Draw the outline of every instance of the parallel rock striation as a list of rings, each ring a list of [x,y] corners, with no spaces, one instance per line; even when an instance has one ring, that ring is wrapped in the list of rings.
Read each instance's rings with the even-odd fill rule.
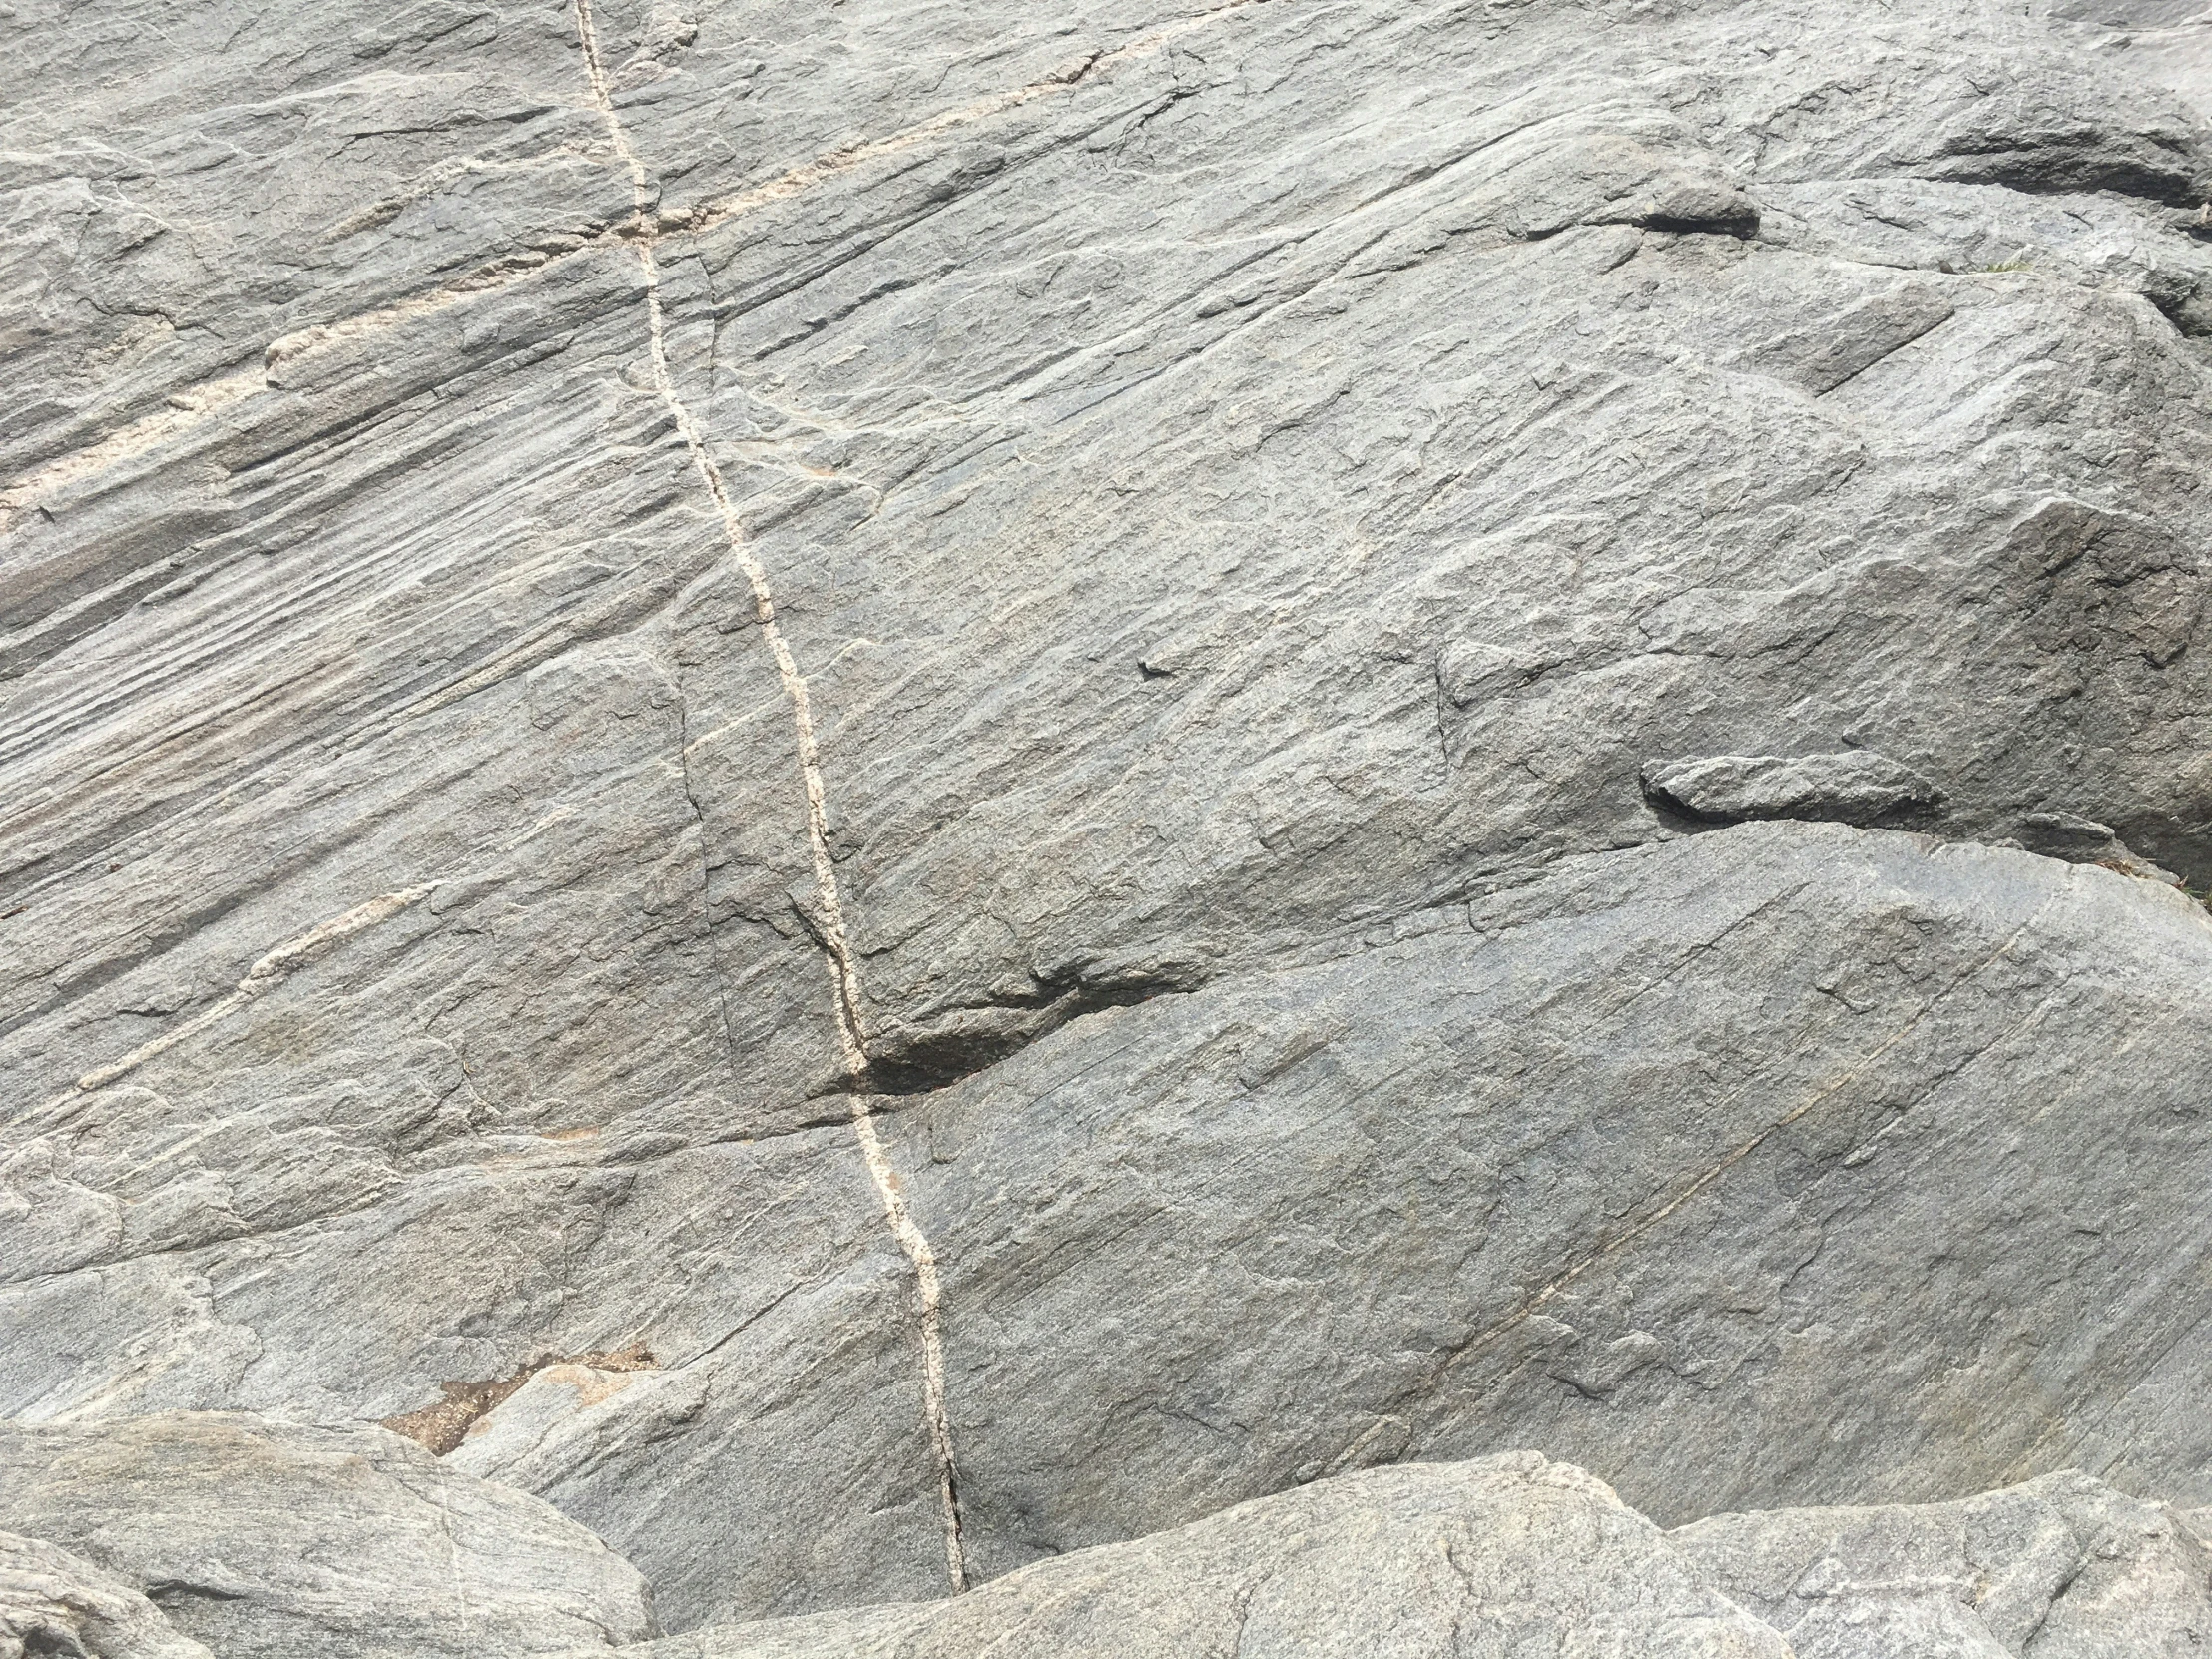
[[[0,1469],[0,1525],[127,1572],[69,1525],[222,1422],[290,1469],[358,1455],[417,1520],[432,1492],[548,1501],[637,1565],[670,1629],[928,1597],[1371,1465],[1540,1448],[1584,1465],[1664,1526],[1731,1509],[1936,1502],[2073,1467],[2123,1490],[2212,1505],[2205,1409],[2211,977],[2212,676],[2202,630],[2212,462],[2212,20],[2161,0],[1088,0],[1069,6],[639,0],[192,9],[27,3],[0,122],[0,1416],[23,1447],[153,1436],[66,1503]],[[366,1606],[431,1569],[398,1545],[332,1564]],[[181,1487],[212,1515],[261,1488],[219,1458]]]
[[[611,1647],[655,1633],[638,1571],[538,1499],[445,1469],[418,1446],[377,1429],[311,1429],[234,1413],[164,1413],[97,1426],[0,1424],[0,1510],[27,1531],[88,1557],[121,1586],[92,1579],[123,1611],[97,1606],[111,1628],[134,1618],[196,1639],[98,1647],[100,1659],[179,1659],[210,1650],[226,1659],[419,1659],[433,1655],[515,1655]],[[70,1648],[31,1645],[30,1654],[69,1654]]]

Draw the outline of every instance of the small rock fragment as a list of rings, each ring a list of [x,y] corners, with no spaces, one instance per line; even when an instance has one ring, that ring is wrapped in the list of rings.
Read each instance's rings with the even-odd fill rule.
[[[1719,756],[1645,765],[1642,774],[1644,793],[1657,805],[1713,824],[1785,818],[1871,826],[1931,811],[1942,803],[1942,792],[1926,777],[1869,750],[1799,756]]]

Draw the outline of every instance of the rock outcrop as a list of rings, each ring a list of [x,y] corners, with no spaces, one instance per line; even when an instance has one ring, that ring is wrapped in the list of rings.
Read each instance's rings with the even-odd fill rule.
[[[207,1648],[179,1634],[157,1605],[142,1594],[79,1557],[35,1539],[0,1532],[0,1659],[212,1659]]]
[[[2212,656],[2202,635],[2212,500],[2212,11],[2163,0],[1146,0],[798,8],[725,0],[131,6],[22,0],[0,120],[0,1523],[145,1588],[127,1515],[277,1515],[257,1493],[363,1481],[308,1616],[275,1576],[178,1622],[226,1655],[264,1639],[192,1621],[307,1618],[298,1642],[456,1641],[423,1527],[451,1501],[482,1518],[478,1650],[641,1636],[634,1562],[670,1631],[929,1598],[1373,1466],[1523,1451],[1573,1459],[1662,1527],[1730,1511],[1936,1503],[2070,1469],[2141,1497],[2212,1506]]]
[[[963,1597],[712,1630],[634,1650],[637,1659],[955,1659],[986,1653],[1066,1659],[1131,1659],[1238,1652],[1265,1659],[1381,1651],[1384,1643],[1406,1653],[1501,1654],[1552,1649],[1559,1631],[1575,1631],[1584,1651],[1632,1653],[1655,1659],[1790,1659],[1790,1647],[1771,1629],[1714,1590],[1658,1529],[1581,1470],[1522,1453],[1457,1465],[1418,1465],[1367,1471],[1242,1505],[1156,1537],[1073,1553],[1000,1578]]]
[[[1020,1569],[965,1597],[713,1628],[632,1650],[638,1659],[1177,1659],[1201,1652],[1292,1659],[1386,1651],[1482,1659],[1553,1652],[1729,1659],[2144,1659],[2200,1653],[2212,1631],[2212,1555],[2164,1506],[2129,1499],[2080,1474],[2060,1474],[1971,1500],[1933,1506],[1730,1514],[1664,1534],[1580,1469],[1524,1453],[1459,1464],[1406,1465],[1324,1480],[1137,1542],[1092,1548]]]
[[[0,1425],[0,1512],[26,1532],[89,1558],[97,1567],[71,1581],[85,1596],[86,1653],[100,1659],[181,1659],[211,1651],[222,1659],[412,1659],[449,1654],[471,1659],[616,1647],[655,1633],[641,1576],[582,1528],[533,1497],[449,1470],[412,1442],[375,1428],[316,1429],[235,1414],[164,1413],[95,1425]],[[23,1567],[66,1576],[82,1565],[42,1543]],[[17,1568],[0,1552],[0,1621],[12,1616]],[[71,1647],[31,1642],[30,1655],[70,1655]]]
[[[2048,1659],[2181,1659],[2212,1645],[2212,1559],[2200,1538],[2166,1506],[2130,1498],[2077,1473],[2058,1473],[1972,1499],[1915,1508],[1820,1509],[1716,1516],[1669,1534],[1669,1543],[1736,1601],[1786,1633],[1799,1659],[1881,1659],[1905,1653]]]

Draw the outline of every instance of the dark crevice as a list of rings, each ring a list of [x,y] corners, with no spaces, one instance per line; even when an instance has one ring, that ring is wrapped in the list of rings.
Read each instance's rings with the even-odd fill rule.
[[[1734,207],[1708,214],[1691,214],[1656,212],[1636,218],[1630,222],[1641,229],[1664,233],[1725,235],[1745,242],[1758,239],[1762,221],[1756,208],[1745,202],[1740,208]]]
[[[1748,823],[1767,822],[1832,823],[1858,829],[1929,830],[1947,816],[1941,800],[1931,802],[1900,801],[1872,810],[1860,803],[1814,797],[1787,805],[1736,810],[1701,810],[1668,793],[1665,788],[1647,779],[1639,781],[1644,800],[1664,827],[1678,832],[1691,833]]]
[[[245,1599],[242,1592],[228,1591],[211,1586],[182,1580],[171,1579],[159,1581],[146,1586],[143,1593],[158,1605],[166,1609],[193,1601],[226,1602]]]
[[[2171,168],[2152,163],[2118,160],[2093,150],[2072,151],[2056,148],[2023,153],[1993,146],[1985,152],[1960,148],[1936,160],[1926,176],[1935,182],[1997,185],[2027,195],[2055,195],[2106,192],[2161,206],[2195,208],[2202,203],[2204,183],[2179,155]]]
[[[1182,971],[1123,975],[1090,983],[1071,978],[1041,981],[1032,994],[998,997],[978,1009],[961,1011],[985,1016],[963,1027],[906,1033],[872,1049],[865,1072],[846,1086],[854,1092],[895,1096],[920,1095],[944,1089],[997,1065],[1048,1034],[1092,1013],[1144,1003],[1162,995],[1189,994],[1207,982],[1200,972]]]

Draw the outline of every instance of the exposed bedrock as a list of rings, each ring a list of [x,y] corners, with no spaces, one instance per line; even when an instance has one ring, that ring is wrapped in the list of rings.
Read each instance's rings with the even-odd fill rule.
[[[1392,1651],[1481,1659],[1557,1650],[1564,1631],[1586,1652],[1710,1659],[1892,1659],[1902,1654],[1967,1659],[2139,1659],[2196,1654],[2212,1631],[2206,1549],[2180,1516],[2076,1474],[2060,1474],[1958,1503],[1733,1514],[1664,1534],[1582,1470],[1521,1452],[1468,1463],[1413,1465],[1338,1477],[1249,1503],[1174,1531],[1039,1562],[966,1597],[711,1628],[634,1650],[639,1659],[957,1659],[985,1652],[1011,1659],[1177,1659],[1192,1653],[1234,1652],[1255,1659],[1329,1659],[1352,1652]]]
[[[0,1659],[69,1655],[71,1659],[211,1659],[208,1648],[180,1634],[158,1605],[135,1589],[78,1556],[35,1539],[0,1532]]]
[[[1039,1563],[962,1597],[713,1628],[630,1651],[633,1659],[954,1659],[990,1652],[1018,1659],[1149,1659],[1241,1651],[1259,1659],[1320,1659],[1390,1643],[1402,1651],[1475,1656],[1544,1649],[1566,1630],[1593,1650],[1675,1659],[1792,1659],[1778,1633],[1720,1593],[1656,1528],[1583,1471],[1524,1452],[1470,1464],[1368,1470],[1234,1508],[1174,1531]]]
[[[104,1659],[186,1659],[211,1651],[225,1659],[389,1659],[603,1650],[656,1633],[639,1573],[541,1500],[443,1468],[421,1447],[378,1429],[317,1429],[233,1413],[171,1413],[91,1426],[0,1424],[0,1509],[25,1531],[97,1563],[74,1576],[106,1595],[86,1603],[103,1618],[85,1651]],[[46,1543],[20,1563],[0,1541],[0,1622],[8,1618],[14,1571],[72,1560]],[[75,1656],[75,1648],[30,1642],[32,1656]],[[128,1628],[136,1647],[107,1633]]]
[[[1081,1543],[1156,1529],[1219,1504],[1366,1462],[1457,1456],[1539,1442],[1593,1468],[1658,1521],[1792,1501],[1924,1500],[1993,1486],[2035,1468],[2081,1465],[2198,1502],[2209,1447],[2191,1424],[2205,1242],[2187,1217],[2212,1166],[2201,1125],[2212,1051],[2197,1032],[2212,1005],[2212,917],[2176,893],[2102,869],[1886,833],[1774,825],[1565,863],[1545,880],[1405,922],[1332,959],[1085,1021],[983,1077],[899,1113],[894,1130],[945,1275],[951,1391],[971,1552],[989,1570]]]
[[[301,1434],[415,1435],[428,1471],[536,1493],[638,1565],[669,1628],[919,1597],[1368,1465],[1535,1448],[1585,1466],[1664,1526],[1731,1508],[1938,1501],[2075,1466],[2123,1491],[2212,1504],[2204,1375],[2212,918],[2186,894],[2212,881],[2212,663],[2201,635],[2212,512],[2212,156],[2207,20],[2191,7],[1894,0],[1138,0],[803,9],[730,0],[191,9],[28,5],[0,118],[0,1414],[31,1435],[248,1411]]]
[[[1729,1598],[1786,1634],[1798,1659],[1877,1659],[1893,1653],[1946,1653],[1985,1659],[2027,1654],[2093,1659],[2186,1655],[2212,1640],[2212,1601],[2201,1529],[2165,1504],[2129,1497],[2077,1472],[2056,1472],[2006,1490],[1931,1505],[1792,1510],[1718,1515],[1668,1534],[1668,1542]]]

